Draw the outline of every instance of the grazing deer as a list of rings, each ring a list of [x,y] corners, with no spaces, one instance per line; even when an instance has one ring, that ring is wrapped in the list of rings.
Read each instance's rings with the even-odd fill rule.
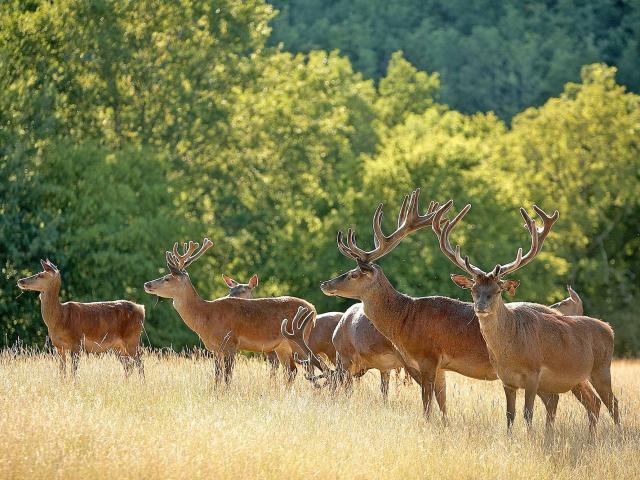
[[[299,309],[291,323],[291,330],[287,329],[289,321],[285,318],[280,326],[282,335],[297,343],[305,353],[306,358],[301,362],[319,368],[322,373],[316,376],[307,375],[307,379],[311,381],[318,387],[330,386],[333,392],[339,386],[343,386],[347,391],[351,391],[353,378],[359,378],[372,369],[380,370],[381,378],[380,388],[385,402],[388,397],[390,371],[404,367],[405,363],[400,355],[390,342],[378,331],[364,314],[362,304],[358,303],[351,306],[343,315],[333,335],[333,341],[337,351],[336,368],[331,370],[304,340],[302,333],[310,317],[305,309]],[[319,385],[317,381],[323,377],[326,381],[323,385]]]
[[[371,369],[377,369],[380,373],[380,389],[384,399],[388,398],[390,371],[402,367],[404,363],[400,355],[388,339],[379,332],[365,315],[362,303],[358,303],[351,306],[343,315],[333,335],[333,343],[339,355],[340,367],[345,371],[342,375],[345,388],[350,389],[352,378],[361,376]]]
[[[330,335],[335,358],[330,360],[337,367],[333,370],[316,357],[311,363],[322,371],[321,376],[306,376],[317,385],[317,379],[324,378],[328,381],[322,386],[331,386],[334,391],[339,384],[348,391],[352,389],[353,378],[359,378],[372,369],[378,369],[381,377],[380,388],[384,400],[388,398],[390,370],[401,369],[404,365],[401,356],[389,341],[373,325],[365,315],[361,302],[353,305],[343,314],[339,314],[338,321]],[[304,312],[299,312],[291,324],[292,330],[287,330],[288,321],[283,322],[282,329],[282,335],[297,343],[305,351],[306,357],[303,362],[310,362],[311,357],[316,356],[321,353],[320,349],[312,344],[314,333],[318,326],[321,315],[316,319],[316,327],[312,330],[309,343],[305,344],[301,329],[306,324],[302,320]]]
[[[533,207],[544,223],[540,229],[524,208],[519,209],[531,238],[530,250],[524,255],[522,248],[518,249],[515,260],[505,265],[498,264],[489,274],[471,264],[468,257],[462,258],[459,245],[454,251],[449,242],[450,231],[471,208],[468,204],[454,219],[441,225],[439,213],[433,221],[433,229],[438,237],[441,250],[455,265],[471,276],[451,275],[452,281],[462,288],[471,290],[474,309],[493,364],[503,384],[506,397],[507,427],[510,432],[515,416],[516,389],[525,389],[524,417],[530,432],[532,423],[535,395],[541,396],[547,411],[546,431],[552,429],[560,393],[571,391],[580,399],[588,411],[591,435],[595,430],[600,402],[585,392],[584,384],[589,380],[607,407],[615,422],[619,424],[618,402],[612,391],[610,370],[614,346],[612,328],[603,321],[584,316],[565,316],[550,308],[526,302],[504,303],[501,292],[514,295],[520,281],[504,278],[532,261],[538,254],[551,228],[559,216],[557,210],[551,217],[538,207]]]
[[[294,314],[299,306],[303,306],[311,312],[312,322],[308,324],[304,334],[307,341],[316,316],[315,307],[305,300],[288,296],[252,299],[224,297],[211,301],[204,300],[198,294],[192,284],[186,269],[214,244],[206,237],[201,246],[196,242],[185,243],[182,255],[178,251],[178,243],[174,244],[173,251],[166,251],[166,262],[170,272],[169,274],[144,284],[145,292],[165,298],[172,298],[174,307],[186,325],[198,335],[208,350],[214,353],[215,379],[217,385],[223,377],[227,386],[232,378],[236,350],[256,352],[276,352],[279,360],[286,370],[289,382],[294,379],[297,371],[293,356],[293,352],[302,353],[297,344],[291,343],[280,335],[280,325],[281,319]]]
[[[40,291],[41,313],[48,330],[48,334],[60,357],[60,371],[64,375],[66,371],[66,353],[70,351],[72,374],[76,375],[80,352],[99,353],[111,350],[116,352],[124,367],[126,377],[131,373],[132,361],[136,365],[141,376],[144,377],[144,368],[139,344],[145,316],[144,306],[123,300],[87,303],[72,302],[60,303],[59,296],[61,285],[60,271],[49,259],[40,261],[43,271],[32,276],[20,279],[17,283],[20,290]]]
[[[438,222],[454,202],[449,201],[440,207],[432,201],[425,215],[419,215],[419,190],[417,188],[411,195],[405,196],[398,216],[397,229],[387,237],[382,231],[381,224],[383,204],[378,205],[373,217],[374,247],[373,251],[365,251],[357,246],[353,230],[349,228],[346,245],[342,233],[338,231],[337,244],[340,252],[357,263],[357,267],[331,280],[320,283],[324,294],[357,299],[362,301],[365,313],[377,330],[390,340],[403,359],[405,369],[421,387],[424,416],[429,416],[433,393],[446,419],[446,384],[444,371],[450,370],[471,378],[485,380],[494,380],[498,378],[490,359],[472,304],[440,296],[414,298],[396,291],[384,274],[381,268],[373,262],[393,250],[403,238],[415,231],[432,225],[437,214]],[[586,384],[584,394],[580,398],[586,398],[591,390]]]
[[[573,316],[580,316],[584,314],[583,304],[581,299],[577,293],[573,289],[570,285],[567,285],[567,289],[569,293],[569,297],[550,306],[550,308],[553,308],[559,311],[564,315]]]

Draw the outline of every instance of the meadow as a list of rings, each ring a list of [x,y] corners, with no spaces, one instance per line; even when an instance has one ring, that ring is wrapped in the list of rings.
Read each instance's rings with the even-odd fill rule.
[[[316,390],[300,375],[289,389],[280,378],[269,379],[267,363],[258,358],[240,357],[231,387],[214,389],[211,359],[146,354],[146,381],[135,375],[125,381],[121,365],[114,356],[82,356],[77,379],[59,377],[55,356],[38,353],[26,354],[5,350],[0,359],[0,478],[311,478],[428,478],[451,479],[492,478],[564,479],[579,478],[619,479],[640,478],[640,360],[617,360],[613,366],[613,385],[621,404],[622,430],[618,431],[603,408],[596,441],[588,441],[586,414],[571,395],[561,395],[554,441],[544,443],[544,408],[537,400],[532,438],[527,435],[522,416],[522,393],[518,399],[518,414],[512,439],[506,435],[503,392],[500,383],[473,381],[449,372],[448,377],[449,425],[444,425],[437,410],[428,422],[423,421],[418,387],[392,383],[388,404],[383,403],[378,389],[378,374],[369,372],[356,384],[352,396]]]

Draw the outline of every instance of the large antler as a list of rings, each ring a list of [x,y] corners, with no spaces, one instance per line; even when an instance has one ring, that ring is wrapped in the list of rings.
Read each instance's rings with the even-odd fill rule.
[[[515,271],[531,262],[541,250],[544,241],[549,233],[552,226],[559,219],[559,213],[557,210],[550,216],[535,204],[532,209],[542,218],[543,226],[537,229],[536,222],[529,215],[524,208],[520,207],[520,212],[525,222],[525,226],[529,232],[531,237],[531,246],[527,254],[523,256],[523,250],[519,247],[515,260],[503,266],[497,264],[493,272],[496,277],[504,276]]]
[[[441,207],[437,202],[431,202],[425,215],[419,215],[419,201],[420,189],[418,188],[409,195],[405,195],[398,217],[397,228],[391,235],[387,236],[382,232],[381,223],[383,212],[383,203],[379,204],[373,216],[374,250],[364,251],[356,245],[355,233],[353,229],[349,228],[347,236],[347,241],[345,245],[343,233],[339,231],[337,235],[338,250],[345,256],[362,263],[370,263],[383,256],[395,248],[404,237],[417,230],[431,225],[438,208],[449,208],[452,203],[451,200]]]
[[[433,220],[432,228],[438,237],[441,250],[454,264],[472,276],[476,276],[482,274],[486,274],[482,270],[470,263],[468,256],[462,258],[459,245],[456,246],[455,251],[450,245],[449,236],[455,225],[467,214],[471,207],[468,203],[456,216],[453,220],[446,220],[441,224],[442,217],[452,204],[448,204],[447,208],[438,210]]]
[[[189,243],[183,243],[183,252],[181,255],[178,251],[178,242],[174,243],[173,252],[167,251],[166,256],[167,265],[171,268],[179,271],[183,271],[209,249],[213,244],[209,239],[205,237],[201,248],[198,242],[189,241]]]
[[[281,326],[281,332],[282,336],[296,343],[305,353],[308,357],[303,362],[309,362],[312,366],[316,367],[322,371],[324,375],[308,378],[313,381],[326,375],[331,370],[318,356],[314,354],[304,338],[303,334],[306,327],[313,317],[313,313],[304,307],[300,306],[291,322],[291,330],[287,330],[288,319],[283,319]]]

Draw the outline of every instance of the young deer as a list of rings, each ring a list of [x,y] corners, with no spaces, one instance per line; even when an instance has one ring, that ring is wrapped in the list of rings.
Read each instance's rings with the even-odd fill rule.
[[[585,387],[587,380],[591,383],[611,414],[615,423],[619,424],[618,402],[612,391],[610,369],[613,352],[613,331],[606,322],[585,316],[565,316],[550,308],[526,302],[503,303],[502,291],[514,295],[520,281],[503,278],[532,261],[540,251],[546,237],[559,216],[557,210],[551,217],[535,205],[534,209],[542,219],[544,225],[539,229],[524,209],[520,210],[531,238],[531,248],[524,256],[522,248],[518,249],[515,260],[505,265],[498,264],[489,274],[471,264],[468,257],[462,258],[459,245],[454,251],[449,242],[450,231],[471,208],[469,204],[451,221],[446,221],[441,226],[439,213],[433,221],[433,229],[438,237],[441,250],[454,264],[471,276],[450,275],[454,282],[462,288],[471,290],[474,309],[493,364],[504,386],[507,406],[507,425],[510,432],[515,416],[516,390],[522,388],[526,391],[524,415],[529,431],[531,428],[535,395],[541,396],[547,410],[547,432],[552,429],[560,393],[571,391],[582,401],[589,413],[591,435],[595,430],[600,402],[588,393]]]
[[[289,342],[280,335],[280,322],[282,318],[293,315],[299,306],[303,306],[311,312],[314,322],[316,314],[315,307],[305,300],[289,296],[267,298],[251,299],[224,297],[211,301],[206,301],[199,296],[192,284],[186,269],[214,244],[205,237],[201,248],[197,242],[185,243],[183,253],[178,253],[178,242],[174,246],[172,252],[166,251],[166,260],[169,274],[144,284],[145,292],[165,298],[172,298],[174,307],[184,322],[200,337],[206,348],[214,353],[215,379],[218,384],[223,377],[227,385],[231,381],[236,351],[241,350],[256,352],[271,352],[275,351],[281,364],[285,367],[289,381],[293,380],[297,371],[293,357],[294,352],[302,353],[297,344]],[[307,340],[313,325],[312,321],[307,327],[304,333]]]
[[[451,370],[471,378],[485,380],[494,380],[498,378],[492,366],[474,309],[473,304],[439,296],[414,298],[396,291],[385,276],[381,268],[373,262],[393,250],[403,238],[413,232],[432,225],[437,214],[438,222],[453,202],[449,201],[440,207],[432,201],[426,214],[420,216],[418,208],[420,189],[404,197],[398,218],[397,229],[388,237],[382,232],[381,224],[383,204],[378,205],[373,217],[374,250],[367,252],[357,247],[353,230],[349,229],[345,245],[342,233],[338,232],[337,242],[340,253],[357,262],[357,267],[331,280],[322,282],[321,289],[325,294],[357,299],[362,301],[365,313],[377,330],[389,340],[401,355],[405,369],[421,387],[424,414],[428,418],[433,393],[446,419],[446,384],[444,371]],[[585,398],[591,389],[586,385],[584,394]]]
[[[550,308],[553,308],[559,311],[564,315],[573,316],[580,316],[584,314],[583,304],[581,299],[577,293],[573,289],[570,285],[567,285],[567,289],[569,293],[569,297],[550,306]]]
[[[123,300],[88,303],[70,302],[60,304],[59,295],[61,284],[61,276],[57,267],[49,259],[41,261],[43,271],[32,276],[20,279],[17,284],[20,289],[40,292],[41,313],[48,330],[48,334],[60,357],[60,371],[64,375],[66,371],[66,353],[70,351],[72,374],[76,374],[80,352],[97,353],[113,350],[117,353],[124,367],[126,377],[130,374],[132,363],[136,365],[141,376],[144,377],[144,370],[139,343],[145,316],[144,306]]]

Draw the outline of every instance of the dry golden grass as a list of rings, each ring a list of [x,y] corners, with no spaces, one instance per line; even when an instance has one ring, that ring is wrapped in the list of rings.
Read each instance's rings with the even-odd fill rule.
[[[269,380],[267,365],[259,360],[239,359],[232,387],[217,391],[212,388],[212,361],[146,356],[147,379],[143,384],[135,374],[126,382],[120,365],[114,357],[82,357],[77,381],[60,379],[54,357],[42,355],[12,357],[6,353],[0,357],[0,478],[300,478],[427,478],[450,479],[493,478],[616,478],[640,478],[640,361],[617,361],[614,367],[614,389],[620,399],[623,429],[620,434],[603,408],[597,441],[588,443],[586,415],[570,394],[561,397],[555,442],[543,446],[543,406],[537,401],[534,438],[527,437],[521,413],[523,395],[519,395],[518,414],[513,439],[506,437],[503,394],[499,383],[473,381],[448,373],[450,425],[442,426],[438,411],[427,424],[422,420],[418,386],[392,388],[388,405],[381,403],[377,374],[369,373],[356,385],[353,395],[333,397],[316,391],[299,376],[291,389]]]

